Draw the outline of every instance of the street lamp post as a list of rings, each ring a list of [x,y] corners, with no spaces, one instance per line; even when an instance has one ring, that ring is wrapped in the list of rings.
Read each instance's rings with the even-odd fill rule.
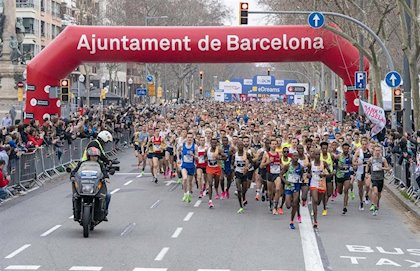
[[[77,105],[79,108],[81,105],[81,98],[80,83],[83,83],[85,79],[84,75],[82,74],[80,74],[78,78],[78,90]]]
[[[145,16],[145,25],[147,28],[148,24],[148,20],[159,19],[166,19],[169,17],[167,16]],[[145,66],[146,78],[148,75],[148,64],[146,61]],[[150,97],[148,97],[148,100],[150,104]],[[147,84],[146,85],[147,87]]]
[[[130,77],[128,80],[128,88],[129,102],[131,106],[132,104],[132,89],[133,79]]]

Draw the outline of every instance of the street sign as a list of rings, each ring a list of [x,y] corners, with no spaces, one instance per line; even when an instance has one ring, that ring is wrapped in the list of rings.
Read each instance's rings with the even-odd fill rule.
[[[325,19],[324,15],[322,13],[318,12],[312,12],[308,17],[308,23],[311,27],[316,29],[321,27],[324,25]]]
[[[355,73],[355,89],[360,90],[365,90],[366,88],[367,77],[367,73],[363,71],[358,71],[356,72]]]
[[[144,88],[137,88],[136,91],[137,96],[146,96],[147,94],[147,90]]]
[[[153,82],[153,78],[154,80],[153,75],[149,74],[149,76],[148,74],[146,78],[147,82],[151,83],[149,82]]]
[[[388,72],[385,77],[385,81],[388,86],[392,88],[397,87],[401,84],[401,76],[398,72],[394,71],[390,71],[392,72]]]

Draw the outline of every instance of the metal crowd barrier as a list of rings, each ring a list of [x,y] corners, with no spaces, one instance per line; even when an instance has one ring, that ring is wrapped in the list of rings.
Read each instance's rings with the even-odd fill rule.
[[[416,204],[420,203],[420,188],[417,182],[418,177],[419,177],[416,173],[416,162],[408,162],[405,158],[402,162],[401,165],[399,164],[400,154],[392,154],[393,173],[393,177],[390,182],[394,184],[399,190],[404,191],[409,198]]]
[[[76,139],[71,142],[71,144],[65,141],[62,147],[47,146],[43,146],[30,153],[24,153],[16,159],[11,159],[9,162],[9,170],[11,178],[9,185],[5,188],[7,193],[11,196],[13,196],[15,191],[21,190],[25,191],[35,185],[41,186],[43,181],[51,178],[57,175],[65,174],[65,167],[69,166],[74,163],[80,161],[84,150],[91,139],[86,138],[84,139]],[[110,142],[104,145],[106,154],[111,155],[116,154],[116,146],[114,142]],[[118,144],[125,144],[129,143],[130,133],[124,132],[121,137],[124,141]],[[59,150],[61,151],[61,155],[59,155]]]

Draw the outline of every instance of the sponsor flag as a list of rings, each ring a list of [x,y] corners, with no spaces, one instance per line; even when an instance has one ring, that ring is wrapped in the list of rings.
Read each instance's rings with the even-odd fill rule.
[[[360,101],[364,112],[367,117],[374,125],[372,129],[371,130],[371,137],[372,137],[379,133],[386,125],[386,120],[384,110],[381,108],[372,104],[362,101]]]

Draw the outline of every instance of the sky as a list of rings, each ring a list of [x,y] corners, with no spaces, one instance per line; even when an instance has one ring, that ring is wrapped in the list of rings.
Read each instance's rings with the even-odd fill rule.
[[[225,24],[235,26],[239,25],[239,2],[248,2],[249,6],[249,10],[257,11],[258,10],[262,10],[262,8],[257,4],[259,0],[220,0],[233,11],[231,19],[226,21]],[[261,15],[251,15],[250,13],[249,18],[248,25],[265,25],[265,23],[263,20],[263,16]]]

